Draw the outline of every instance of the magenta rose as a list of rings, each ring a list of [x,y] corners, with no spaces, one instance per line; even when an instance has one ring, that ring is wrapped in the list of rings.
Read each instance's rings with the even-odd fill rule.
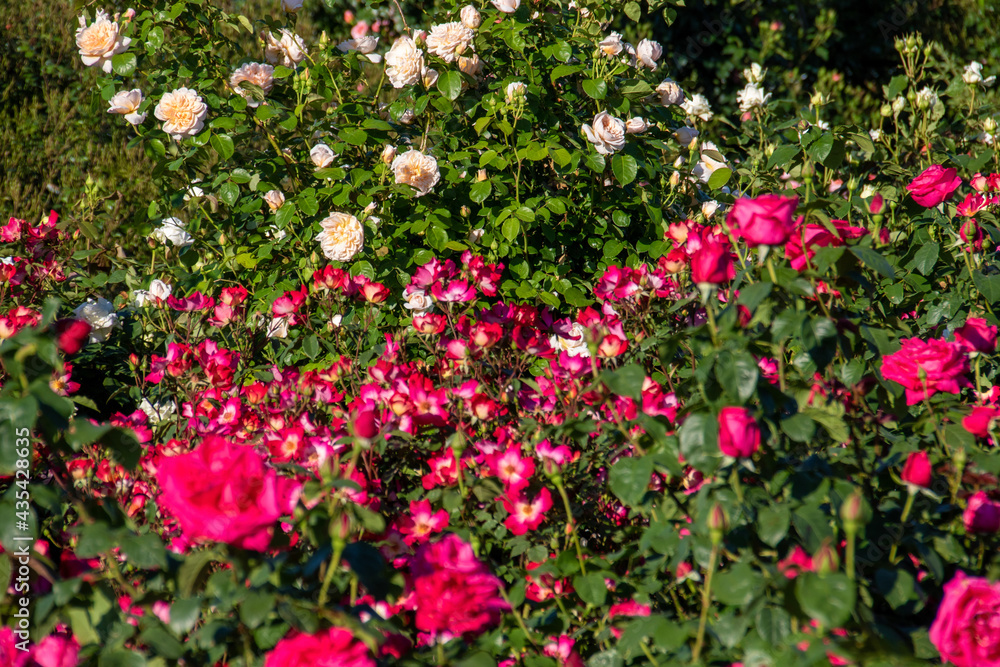
[[[937,206],[948,198],[958,188],[962,181],[957,175],[957,171],[954,167],[946,169],[940,165],[932,165],[913,180],[906,188],[917,203],[927,208],[932,208]]]
[[[969,317],[963,327],[955,331],[955,340],[967,350],[988,353],[996,350],[998,327],[994,325],[988,325],[985,319],[981,318]]]
[[[759,449],[761,441],[761,431],[757,422],[746,408],[740,407],[724,407],[718,415],[719,431],[719,447],[723,454],[734,458],[749,457]]]
[[[29,664],[39,667],[76,667],[79,663],[80,645],[72,635],[52,634],[41,640],[31,651],[31,660]]]
[[[969,577],[960,571],[943,587],[944,595],[929,632],[930,641],[941,654],[942,661],[951,663],[958,667],[1000,667],[1000,586],[980,577]]]
[[[990,534],[1000,532],[1000,504],[990,500],[986,493],[982,491],[978,491],[969,498],[966,509],[963,514],[963,521],[967,533],[983,533]]]
[[[194,452],[160,459],[157,474],[161,489],[159,504],[177,519],[186,538],[193,540],[203,539],[221,542],[256,551],[266,551],[272,538],[274,525],[278,518],[291,512],[297,496],[298,483],[278,476],[250,446],[234,444],[217,436],[210,436]]]
[[[932,468],[930,463],[928,454],[923,451],[911,453],[908,457],[902,470],[901,478],[906,483],[918,487],[929,488],[932,478]]]
[[[939,392],[958,394],[963,387],[972,385],[964,375],[968,368],[968,362],[964,349],[956,343],[938,339],[924,341],[916,338],[902,339],[902,347],[898,352],[884,356],[882,368],[883,377],[903,385],[906,390],[907,405],[913,405]]]
[[[779,195],[769,194],[752,199],[746,198],[737,199],[727,217],[727,222],[736,234],[744,239],[750,247],[765,245],[771,246],[784,244],[789,238],[794,228],[793,217],[798,201],[798,197],[784,197]]]
[[[691,269],[691,275],[693,282],[700,284],[719,284],[734,279],[736,272],[732,253],[724,244],[710,237],[704,241],[699,251],[693,254],[690,261]]]
[[[963,427],[969,432],[977,437],[988,438],[990,432],[999,418],[1000,420],[1000,408],[992,406],[975,406],[970,414],[963,418],[962,423]]]
[[[843,245],[847,239],[859,238],[868,233],[865,228],[851,226],[844,220],[831,220],[830,223],[836,231],[831,231],[825,226],[821,224],[811,223],[803,225],[803,218],[799,217],[794,230],[785,244],[785,255],[794,270],[801,271],[806,267],[808,261],[815,256],[817,247],[838,247]]]
[[[265,667],[376,667],[376,663],[367,646],[354,638],[353,634],[348,629],[332,627],[327,630],[322,630],[313,635],[301,634],[294,634],[281,640],[267,656],[265,660]]]

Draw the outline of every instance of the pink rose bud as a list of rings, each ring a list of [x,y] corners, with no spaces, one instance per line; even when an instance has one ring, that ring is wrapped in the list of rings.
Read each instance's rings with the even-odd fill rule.
[[[759,449],[761,442],[761,431],[757,422],[745,407],[724,407],[718,415],[719,431],[719,446],[722,453],[733,458],[750,457]]]
[[[824,542],[812,557],[812,570],[823,576],[837,571],[840,565],[839,556],[835,548],[828,542]]]
[[[358,412],[354,420],[354,432],[356,436],[368,440],[374,439],[379,433],[379,427],[376,416],[374,411],[365,409]]]
[[[796,197],[786,197],[770,194],[751,199],[743,198],[737,200],[727,216],[727,222],[734,231],[745,240],[750,247],[762,245],[783,245],[790,237],[794,228],[793,216],[798,202]]]
[[[349,10],[345,10],[343,15],[343,19],[345,23],[349,24],[353,24],[355,20],[355,15],[353,11]]]
[[[953,168],[946,169],[940,165],[932,165],[913,180],[906,188],[917,203],[926,208],[934,208],[950,197],[953,192],[958,188],[962,181],[957,175],[957,170]]]
[[[977,172],[970,180],[970,186],[978,192],[985,192],[988,188],[988,180],[986,176]]]
[[[904,465],[901,476],[903,481],[909,485],[917,487],[928,488],[930,485],[932,477],[932,469],[927,452],[921,451],[911,453],[907,459]]]
[[[1000,504],[990,500],[985,492],[979,491],[969,499],[967,507],[963,514],[963,520],[967,533],[995,533],[1000,531]]]
[[[876,215],[882,213],[885,205],[884,201],[884,197],[880,194],[875,194],[872,198],[869,204],[869,211],[872,215]]]
[[[359,21],[351,30],[351,34],[352,38],[356,39],[360,39],[366,35],[369,31],[369,24],[364,21]]]
[[[994,325],[988,325],[984,318],[969,317],[964,326],[955,331],[955,338],[958,343],[969,351],[988,353],[996,350],[998,327]]]

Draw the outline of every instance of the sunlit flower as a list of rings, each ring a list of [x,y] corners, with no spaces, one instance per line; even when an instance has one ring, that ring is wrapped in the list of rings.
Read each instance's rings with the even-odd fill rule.
[[[425,68],[422,50],[418,49],[412,39],[406,36],[401,36],[394,43],[385,57],[386,74],[395,89],[418,83],[421,79]]]
[[[202,130],[208,110],[207,106],[196,91],[183,87],[164,94],[154,110],[155,117],[163,122],[162,130],[178,141],[186,137],[193,136]]]
[[[515,12],[520,7],[520,0],[491,0],[491,3],[501,12],[510,14]]]
[[[689,116],[700,118],[703,121],[710,121],[713,116],[710,106],[706,97],[701,94],[694,94],[691,99],[684,102],[680,105]]]
[[[662,46],[657,42],[646,39],[642,39],[638,44],[636,48],[636,59],[641,65],[655,71],[657,66],[657,62],[662,55]]]
[[[624,49],[624,44],[620,34],[616,32],[612,32],[610,35],[600,42],[598,46],[605,55],[612,56],[618,56]]]
[[[267,204],[271,211],[276,211],[285,203],[285,197],[282,191],[275,189],[267,192],[264,196],[265,203]]]
[[[254,63],[248,63],[235,70],[231,76],[229,83],[233,90],[247,100],[247,106],[256,107],[260,105],[262,100],[256,98],[252,92],[240,85],[244,81],[260,87],[264,96],[270,92],[273,86],[273,66],[268,64]]]
[[[743,70],[743,76],[746,81],[751,84],[761,84],[767,71],[758,63],[752,63],[750,67]]]
[[[611,116],[606,112],[602,111],[595,116],[592,125],[584,124],[583,131],[587,138],[595,147],[599,154],[606,155],[614,153],[622,149],[625,144],[626,125],[622,120]]]
[[[107,113],[113,113],[123,115],[126,121],[133,125],[139,125],[143,123],[147,115],[146,113],[138,113],[138,110],[143,100],[143,96],[140,89],[133,89],[129,91],[118,91],[109,101],[110,108]]]
[[[328,167],[332,164],[336,154],[326,144],[318,143],[310,150],[310,158],[314,165],[319,169]]]
[[[331,260],[345,262],[350,260],[362,249],[364,241],[364,230],[362,225],[356,217],[348,213],[334,212],[321,221],[322,230],[316,237],[320,242],[324,255]]]
[[[117,23],[110,20],[107,13],[103,10],[98,10],[93,23],[88,26],[83,16],[79,17],[79,27],[76,32],[76,41],[82,61],[85,66],[91,66],[100,65],[103,71],[108,74],[112,73],[112,57],[122,53],[130,46],[131,38],[119,36],[119,27]]]
[[[523,98],[525,95],[528,87],[523,82],[515,81],[508,84],[505,90],[505,100],[509,103],[513,103],[519,99]]]
[[[74,310],[75,317],[86,322],[91,328],[89,339],[91,343],[98,343],[107,340],[112,330],[119,325],[119,320],[112,303],[103,298],[98,298],[97,300],[89,299]]]
[[[463,7],[460,13],[460,17],[463,24],[470,29],[477,29],[481,23],[481,18],[480,14],[474,5],[468,5]]]
[[[280,64],[286,67],[293,68],[305,59],[307,52],[303,39],[295,33],[283,28],[280,32],[280,39],[276,39],[272,32],[267,32],[265,36],[265,59],[272,64]]]
[[[391,167],[394,174],[396,183],[409,185],[417,190],[417,197],[425,195],[439,182],[440,174],[436,159],[419,151],[412,149],[394,158]]]
[[[660,101],[663,106],[677,105],[681,105],[685,103],[685,94],[678,84],[673,80],[668,78],[663,81],[657,86],[656,91],[660,96]]]
[[[771,95],[769,92],[765,94],[763,90],[754,83],[747,83],[743,90],[738,93],[737,96],[741,111],[746,112],[756,108],[765,106]]]
[[[473,31],[461,22],[452,22],[433,26],[426,38],[427,47],[429,52],[436,55],[446,62],[450,63],[454,62],[457,56],[462,55],[469,47],[475,35]]]
[[[161,226],[152,232],[152,237],[162,243],[169,243],[175,246],[184,246],[189,245],[193,242],[193,238],[188,234],[182,221],[174,217],[161,220]]]

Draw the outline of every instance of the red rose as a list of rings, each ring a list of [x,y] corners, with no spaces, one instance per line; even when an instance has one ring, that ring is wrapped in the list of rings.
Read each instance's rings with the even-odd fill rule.
[[[691,257],[691,270],[692,280],[696,283],[719,284],[734,279],[736,272],[732,254],[724,244],[711,237],[704,241],[700,250]]]
[[[897,352],[883,357],[882,374],[885,379],[894,381],[905,386],[907,405],[913,405],[939,392],[958,394],[963,386],[972,386],[964,374],[969,367],[963,347],[955,343],[939,339],[924,341],[916,338],[902,339],[902,348]]]
[[[972,434],[983,438],[987,438],[997,419],[1000,418],[1000,409],[992,406],[975,406],[970,415],[963,418],[962,424],[965,429]]]
[[[803,218],[799,217],[797,225],[785,245],[785,255],[795,270],[802,271],[810,260],[815,256],[817,247],[836,247],[844,245],[847,239],[859,238],[868,233],[864,228],[851,226],[844,220],[830,220],[835,231],[831,231],[824,225],[813,223],[802,225]]]
[[[956,342],[970,351],[985,352],[992,352],[996,350],[998,327],[994,325],[988,325],[985,319],[970,317],[962,328],[955,331]]]
[[[762,245],[780,245],[786,242],[794,229],[793,217],[798,201],[797,197],[784,197],[779,195],[769,194],[752,199],[746,198],[737,199],[727,217],[727,222],[736,234],[744,238],[750,247]]]
[[[73,318],[67,318],[56,321],[54,324],[57,345],[62,352],[67,355],[72,355],[79,351],[86,343],[89,338],[91,327],[86,321]]]
[[[719,447],[723,454],[734,458],[749,457],[758,450],[761,442],[761,433],[759,425],[746,408],[740,407],[724,407],[718,415],[719,431]]]
[[[272,538],[274,525],[278,518],[291,512],[299,485],[288,478],[280,478],[274,470],[266,467],[264,461],[250,446],[234,444],[217,436],[210,436],[194,452],[161,458],[157,466],[157,476],[161,486],[160,505],[177,519],[185,536],[190,540],[205,539],[218,541],[257,551],[266,551]]]
[[[919,451],[910,454],[905,463],[902,472],[902,479],[905,483],[920,487],[929,488],[932,477],[932,470],[927,452]]]
[[[1000,529],[1000,504],[990,500],[985,492],[979,491],[969,498],[967,506],[963,514],[963,521],[967,533],[997,533]]]
[[[950,197],[951,193],[958,188],[962,181],[957,175],[957,170],[953,168],[946,169],[940,165],[932,165],[913,180],[906,188],[917,203],[927,208],[934,208]]]
[[[969,577],[960,571],[943,588],[944,595],[929,632],[930,641],[940,653],[943,662],[951,663],[958,667],[1000,667],[1000,585],[992,583],[985,578]]]
[[[293,634],[281,640],[267,656],[265,660],[265,667],[376,667],[376,663],[367,646],[354,638],[353,634],[345,628],[332,627],[324,631],[322,630],[313,635]]]

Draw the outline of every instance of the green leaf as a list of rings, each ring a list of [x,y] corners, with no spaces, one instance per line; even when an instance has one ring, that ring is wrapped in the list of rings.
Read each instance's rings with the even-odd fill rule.
[[[583,81],[582,86],[585,93],[590,97],[597,100],[604,99],[607,93],[607,85],[604,80],[592,79],[587,79]]]
[[[230,136],[213,134],[210,140],[211,145],[220,156],[222,160],[226,160],[233,155],[235,149],[233,140]]]
[[[128,559],[129,564],[142,569],[148,570],[160,568],[161,569],[167,567],[167,557],[165,548],[159,536],[154,533],[148,533],[144,535],[126,537],[122,540],[121,548]]]
[[[757,611],[755,618],[755,629],[768,646],[780,646],[791,632],[791,617],[784,609],[771,607],[763,607]]]
[[[270,105],[263,104],[258,106],[255,112],[256,118],[261,121],[265,121],[277,115],[278,112]]]
[[[939,256],[940,246],[937,242],[931,242],[923,245],[916,253],[913,260],[913,267],[924,276],[928,276],[935,265]]]
[[[240,619],[245,625],[251,629],[258,627],[275,607],[275,596],[267,592],[258,590],[249,592],[240,607],[239,612]]]
[[[854,583],[846,575],[838,573],[830,574],[824,577],[813,573],[803,573],[796,578],[795,594],[800,606],[807,614],[827,628],[841,627],[850,617],[855,604],[856,592]]]
[[[197,622],[200,615],[201,607],[201,600],[198,598],[189,598],[175,601],[170,607],[169,626],[178,636],[182,636],[191,630]]]
[[[781,429],[792,440],[798,442],[807,442],[814,436],[816,423],[809,417],[802,413],[797,413],[779,422]]]
[[[147,33],[146,40],[147,44],[151,49],[155,50],[162,46],[164,39],[164,34],[162,28],[155,26]]]
[[[717,599],[724,604],[742,607],[748,606],[755,596],[763,587],[763,579],[760,573],[756,571],[746,562],[739,562],[728,570],[717,575],[717,586],[713,586],[713,591]]]
[[[470,191],[470,199],[476,203],[482,203],[488,198],[492,190],[492,185],[490,179],[472,184]]]
[[[614,371],[605,370],[602,374],[602,379],[611,391],[619,395],[629,397],[637,400],[641,399],[643,386],[646,376],[644,368],[636,364],[630,364]]]
[[[550,77],[552,83],[554,84],[559,79],[578,72],[584,69],[582,66],[576,65],[559,65],[552,70]]]
[[[779,505],[767,507],[760,511],[757,518],[758,535],[765,544],[774,547],[782,541],[787,534],[790,525],[791,513],[787,506]]]
[[[637,2],[632,1],[625,4],[624,11],[627,16],[634,21],[638,22],[641,17],[641,8]]]
[[[691,466],[706,474],[712,472],[718,463],[719,452],[718,445],[718,422],[715,415],[708,413],[695,413],[688,416],[679,430],[680,447],[681,453]]]
[[[891,264],[879,253],[871,248],[860,246],[854,246],[849,248],[851,252],[867,267],[890,279],[895,279],[895,272]]]
[[[987,275],[977,269],[973,273],[973,280],[976,287],[985,299],[992,303],[1000,300],[1000,275]]]
[[[133,73],[136,67],[136,55],[130,52],[116,55],[112,57],[112,66],[115,73],[120,76],[127,77]]]
[[[443,96],[450,100],[456,100],[461,93],[463,80],[460,72],[453,70],[449,70],[439,75],[436,86]]]
[[[741,352],[734,356],[724,352],[726,359],[721,355],[714,367],[716,376],[724,390],[740,402],[746,402],[755,392],[759,373],[759,369],[756,362],[751,355]]]
[[[619,153],[612,158],[612,170],[619,183],[624,187],[635,180],[638,170],[638,166],[636,160],[631,156]]]
[[[624,663],[623,659],[615,649],[609,649],[595,654],[590,657],[587,662],[587,667],[621,667]]]
[[[315,359],[319,354],[320,350],[317,336],[314,334],[305,338],[302,344],[302,348],[306,355],[311,359]]]
[[[621,457],[611,468],[609,474],[609,487],[622,502],[630,506],[640,505],[650,483],[653,467],[653,457]]]
[[[786,168],[791,162],[800,152],[800,147],[789,144],[776,147],[767,163],[767,169],[772,169],[776,167]]]
[[[502,228],[501,230],[504,237],[511,242],[515,239],[520,231],[520,221],[514,217],[510,217],[502,223]]]
[[[341,139],[347,143],[356,146],[364,146],[368,139],[368,133],[359,128],[346,127],[337,134]]]
[[[604,604],[607,594],[607,587],[603,573],[597,572],[591,572],[585,575],[578,575],[573,578],[573,586],[576,592],[584,602],[599,608]]]
[[[240,192],[237,184],[230,182],[226,182],[220,187],[219,194],[219,199],[231,207],[238,201]]]
[[[715,190],[720,188],[727,183],[732,174],[732,170],[727,167],[720,167],[713,172],[708,181],[707,186],[710,190]]]

